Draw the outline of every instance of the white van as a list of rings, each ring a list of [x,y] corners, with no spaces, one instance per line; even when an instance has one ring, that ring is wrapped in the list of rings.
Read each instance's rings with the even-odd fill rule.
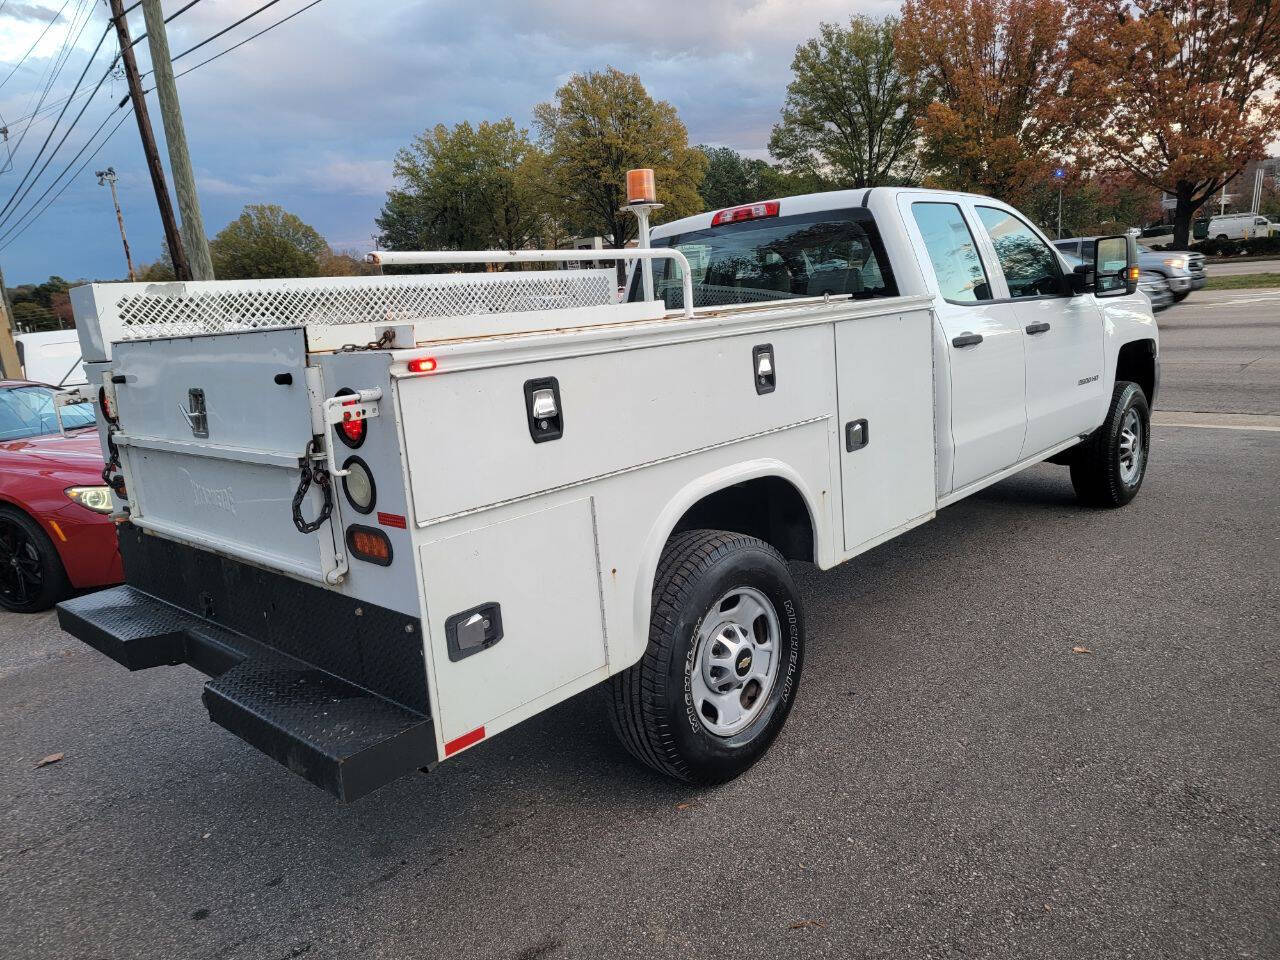
[[[14,336],[19,359],[26,379],[56,386],[74,386],[87,384],[77,329],[67,329],[18,334]]]
[[[1218,240],[1233,239],[1245,239],[1280,235],[1280,223],[1273,222],[1265,216],[1255,213],[1241,213],[1211,217],[1209,225],[1208,236]]]

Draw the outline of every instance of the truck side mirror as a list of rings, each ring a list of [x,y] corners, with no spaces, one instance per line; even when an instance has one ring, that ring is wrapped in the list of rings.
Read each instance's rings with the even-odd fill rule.
[[[1093,269],[1095,278],[1094,293],[1098,297],[1121,296],[1135,292],[1138,286],[1139,270],[1137,264],[1136,245],[1132,239],[1124,234],[1100,238],[1096,241]]]

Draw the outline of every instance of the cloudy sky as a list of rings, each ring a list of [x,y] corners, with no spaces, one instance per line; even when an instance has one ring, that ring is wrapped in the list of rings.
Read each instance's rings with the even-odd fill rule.
[[[207,229],[214,234],[247,203],[277,202],[312,224],[338,249],[367,250],[390,176],[394,151],[430,125],[511,117],[528,126],[532,108],[573,73],[612,65],[639,74],[651,93],[676,105],[694,143],[724,144],[761,155],[785,92],[793,50],[824,21],[843,20],[856,11],[883,15],[898,6],[891,0],[499,0],[324,0],[279,28],[178,80]],[[134,121],[130,118],[52,207],[19,236],[0,239],[0,262],[10,285],[42,280],[54,272],[70,279],[123,276],[123,258],[107,188],[98,185],[92,171],[114,165],[135,262],[155,260],[163,239]],[[108,22],[103,0],[0,1],[0,125],[10,128],[0,156],[0,206],[9,201]],[[170,45],[176,55],[260,6],[264,0],[203,0],[169,25]],[[122,78],[106,81],[37,186],[17,209],[20,216],[127,92]],[[309,0],[281,0],[259,16],[175,64],[180,71],[306,5]],[[69,33],[66,64],[48,92],[43,111],[14,150]],[[86,77],[86,87],[98,81],[116,50],[109,37]],[[54,137],[54,144],[86,100],[75,100]],[[154,95],[148,99],[158,138],[164,138]],[[0,219],[0,238],[17,222],[12,209]],[[143,72],[150,68],[145,41],[136,48]],[[140,10],[130,16],[134,37],[144,31]],[[182,0],[165,0],[166,14],[181,8]],[[13,65],[35,43],[35,50],[15,72]]]

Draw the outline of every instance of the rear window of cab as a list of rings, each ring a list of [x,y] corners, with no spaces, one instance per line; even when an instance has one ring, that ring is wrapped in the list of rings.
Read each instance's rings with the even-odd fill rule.
[[[863,299],[897,295],[897,287],[878,232],[869,211],[859,208],[786,216],[774,216],[729,223],[652,240],[654,247],[675,247],[689,260],[695,308],[832,295]],[[653,261],[655,295],[661,298],[670,310],[684,307],[681,268],[670,260]],[[642,299],[639,265],[633,270],[627,298],[630,302]]]

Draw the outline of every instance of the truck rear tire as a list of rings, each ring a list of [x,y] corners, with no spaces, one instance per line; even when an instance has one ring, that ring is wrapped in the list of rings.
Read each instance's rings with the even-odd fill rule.
[[[660,559],[653,589],[648,648],[639,662],[611,679],[609,689],[610,718],[621,741],[633,755],[658,771],[686,782],[707,785],[725,782],[744,772],[764,754],[784,723],[794,701],[803,663],[804,625],[799,596],[783,557],[764,541],[741,534],[707,529],[679,532],[669,540]]]
[[[1148,464],[1150,435],[1150,413],[1146,395],[1137,383],[1118,381],[1114,387],[1111,405],[1105,422],[1076,448],[1070,466],[1071,481],[1078,497],[1085,505],[1108,508],[1120,507],[1130,502],[1141,487]]]

